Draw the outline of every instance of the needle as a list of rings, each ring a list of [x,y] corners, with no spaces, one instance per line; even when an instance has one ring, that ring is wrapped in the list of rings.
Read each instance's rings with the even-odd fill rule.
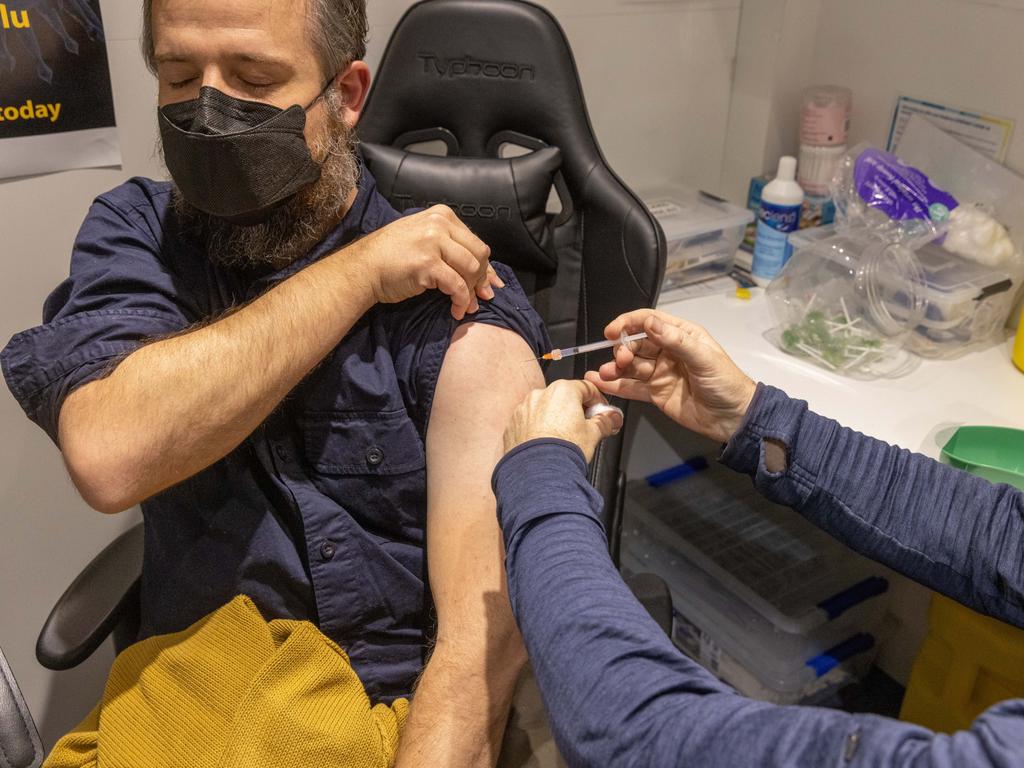
[[[644,332],[632,335],[627,335],[624,330],[619,339],[602,341],[560,349],[554,349],[537,359],[554,361],[580,354],[624,345],[631,342],[646,339],[648,335]]]

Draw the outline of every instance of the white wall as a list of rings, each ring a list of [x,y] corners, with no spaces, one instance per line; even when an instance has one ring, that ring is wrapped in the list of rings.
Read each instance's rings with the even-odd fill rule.
[[[884,147],[897,96],[914,96],[1013,119],[1018,122],[1006,164],[1021,173],[1024,169],[1024,90],[1020,86],[1020,75],[1024,70],[1024,2],[1017,0],[902,0],[898,2],[884,0],[823,0],[812,67],[822,82],[840,82],[854,91],[854,117],[851,127],[852,141],[869,140]]]
[[[574,47],[595,128],[610,162],[629,183],[642,185],[679,177],[713,190],[718,184],[729,103],[729,89],[739,16],[739,0],[683,0],[637,3],[626,0],[549,0],[546,4],[560,18]],[[133,515],[108,518],[91,511],[78,499],[63,470],[57,452],[42,432],[28,422],[6,389],[0,397],[0,521],[0,644],[9,658],[48,745],[80,719],[95,701],[113,655],[108,646],[77,671],[53,674],[40,668],[34,658],[34,640],[53,602],[94,553],[137,518]],[[138,52],[139,0],[100,0],[107,33],[117,119],[124,160],[123,169],[81,171],[0,182],[0,212],[6,268],[0,281],[0,344],[17,331],[38,323],[44,296],[66,276],[70,245],[92,198],[133,175],[163,176],[156,156],[155,88]],[[368,59],[375,66],[396,20],[411,3],[405,0],[369,0],[371,41]]]
[[[1019,88],[1019,75],[1024,69],[1024,0],[750,0],[745,1],[742,11],[736,69],[721,183],[723,193],[735,200],[744,201],[750,176],[773,171],[779,154],[795,154],[801,90],[807,85],[829,83],[847,86],[853,90],[854,106],[849,139],[851,144],[865,139],[884,148],[897,96],[907,95],[1008,118],[1018,122],[1006,164],[1017,172],[1024,172],[1024,113],[1024,89]]]

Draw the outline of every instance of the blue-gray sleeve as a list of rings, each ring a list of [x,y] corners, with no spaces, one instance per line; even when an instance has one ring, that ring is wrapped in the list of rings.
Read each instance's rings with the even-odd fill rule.
[[[559,440],[538,440],[513,449],[496,467],[493,482],[507,552],[506,563],[511,603],[530,656],[557,745],[571,766],[786,766],[812,768],[820,766],[952,768],[956,766],[1014,766],[1024,761],[1024,701],[1005,702],[985,712],[969,730],[946,737],[897,720],[804,707],[781,707],[744,698],[678,651],[627,589],[610,560],[600,520],[601,498],[586,481],[584,458],[577,447]]]
[[[721,459],[727,466],[752,476],[756,488],[769,499],[792,508],[853,549],[973,609],[1018,626],[1024,626],[1024,493],[1010,486],[994,484],[920,455],[863,435],[810,411],[805,402],[792,399],[776,388],[760,384],[743,424],[727,445]],[[765,468],[763,442],[768,437],[787,446],[787,470],[774,474]]]

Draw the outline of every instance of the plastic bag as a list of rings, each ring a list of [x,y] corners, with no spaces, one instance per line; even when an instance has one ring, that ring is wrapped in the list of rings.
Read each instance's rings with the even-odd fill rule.
[[[912,249],[943,236],[947,228],[951,212],[960,204],[952,195],[932,184],[925,173],[905,163],[894,155],[863,143],[856,146],[842,158],[832,186],[832,194],[836,207],[836,214],[840,229],[851,228],[866,229]]]

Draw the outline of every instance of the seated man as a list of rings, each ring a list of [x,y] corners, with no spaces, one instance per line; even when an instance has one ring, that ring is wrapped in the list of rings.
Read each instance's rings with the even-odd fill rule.
[[[366,17],[364,0],[147,0],[144,5],[146,59],[159,79],[159,118],[164,155],[173,183],[134,179],[95,200],[74,246],[70,277],[46,301],[43,325],[15,336],[1,354],[6,381],[28,415],[57,442],[76,486],[91,507],[114,514],[140,503],[146,524],[140,638],[181,630],[243,593],[269,618],[309,619],[347,651],[372,700],[389,702],[416,689],[398,764],[472,765],[493,763],[524,652],[509,609],[489,474],[501,453],[501,431],[516,402],[543,382],[537,365],[523,363],[545,348],[545,330],[506,267],[489,268],[489,249],[444,207],[400,217],[384,200],[355,155],[353,133],[370,81],[365,54]]]

